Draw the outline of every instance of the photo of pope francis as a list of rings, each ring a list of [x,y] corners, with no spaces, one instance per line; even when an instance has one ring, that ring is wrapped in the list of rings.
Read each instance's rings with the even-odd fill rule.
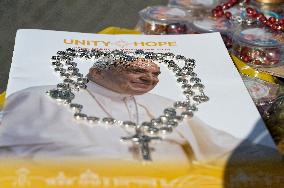
[[[87,126],[88,122],[82,122],[74,120],[71,110],[47,96],[46,92],[55,86],[42,86],[28,88],[13,94],[8,97],[3,113],[3,120],[0,129],[0,157],[21,157],[33,159],[71,158],[93,158],[97,160],[119,160],[142,161],[141,157],[133,147],[133,144],[122,142],[120,138],[134,135],[130,131],[120,126]],[[88,74],[87,89],[77,92],[73,101],[84,106],[83,113],[100,117],[110,117],[118,120],[131,121],[137,124],[159,117],[165,108],[173,107],[173,101],[164,97],[149,93],[159,82],[160,67],[151,60],[137,59],[126,66],[118,64],[107,69],[102,69],[98,66],[91,67]],[[239,140],[225,132],[216,129],[206,124],[194,116],[193,118],[185,119],[169,134],[161,140],[151,141],[151,155],[152,161],[181,161],[189,164],[193,161],[210,162],[227,155],[237,146]]]

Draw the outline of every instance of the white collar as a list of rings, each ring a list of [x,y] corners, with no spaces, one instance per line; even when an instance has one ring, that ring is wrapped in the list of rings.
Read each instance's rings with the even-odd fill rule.
[[[92,81],[89,81],[87,84],[87,90],[91,92],[92,93],[97,93],[104,96],[114,99],[122,99],[131,98],[134,96],[127,94],[123,94],[113,91],[102,86]]]

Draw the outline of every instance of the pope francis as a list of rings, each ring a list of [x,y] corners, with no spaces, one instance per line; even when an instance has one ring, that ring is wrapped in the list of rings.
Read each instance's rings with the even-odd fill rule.
[[[3,120],[0,130],[0,155],[3,157],[9,157],[14,156],[35,159],[62,158],[90,158],[106,160],[142,160],[138,149],[131,143],[120,141],[123,136],[127,137],[133,135],[129,130],[119,126],[88,126],[88,122],[75,121],[72,114],[72,111],[62,104],[59,104],[46,95],[46,92],[55,86],[42,86],[29,88],[13,94],[8,99],[4,110]],[[156,85],[159,81],[160,67],[151,61],[139,59],[131,63],[131,66],[118,66],[107,69],[101,69],[98,67],[92,67],[89,72],[88,76],[89,82],[86,89],[78,92],[75,97],[74,102],[84,106],[83,113],[100,117],[109,117],[124,121],[128,120],[139,124],[145,121],[149,121],[163,113],[163,109],[173,106],[173,101],[157,95],[149,93]],[[240,141],[227,133],[215,129],[207,125],[196,117],[189,119],[184,119],[182,123],[170,134],[161,140],[152,141],[150,145],[151,149],[151,156],[153,161],[181,161],[187,163],[194,160],[208,162],[224,156],[234,149]]]

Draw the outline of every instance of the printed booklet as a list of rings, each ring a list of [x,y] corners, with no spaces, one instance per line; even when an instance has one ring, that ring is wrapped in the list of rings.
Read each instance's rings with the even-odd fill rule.
[[[17,32],[7,91],[7,98],[3,111],[3,118],[0,127],[0,188],[21,187],[41,188],[58,187],[87,187],[120,188],[137,187],[150,188],[265,187],[275,187],[284,182],[281,158],[272,139],[227,51],[219,33],[192,35],[171,35],[165,36],[88,34],[56,31],[23,29]]]

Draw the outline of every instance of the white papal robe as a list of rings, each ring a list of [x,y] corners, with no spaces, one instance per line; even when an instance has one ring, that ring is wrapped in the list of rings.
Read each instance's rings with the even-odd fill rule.
[[[16,93],[8,97],[4,110],[3,120],[0,129],[0,156],[16,156],[29,157],[34,159],[69,157],[86,157],[105,160],[109,159],[120,160],[137,160],[137,153],[132,149],[133,144],[120,141],[121,137],[132,135],[130,131],[118,126],[106,126],[102,125],[92,126],[86,122],[79,122],[74,120],[72,111],[64,105],[57,102],[45,94],[49,89],[55,88],[53,86],[42,86],[29,88]],[[202,161],[208,161],[213,160],[226,154],[235,148],[240,141],[227,133],[213,128],[207,125],[196,117],[191,119],[185,120],[170,134],[161,141],[152,141],[150,144],[151,148],[151,156],[154,161],[189,161],[193,160]],[[114,118],[120,120],[129,120],[140,123],[162,115],[164,108],[173,106],[173,101],[150,93],[134,96],[116,93],[89,81],[87,90],[78,91],[73,103],[78,103],[84,105],[83,113],[99,117],[106,117],[111,115]]]

